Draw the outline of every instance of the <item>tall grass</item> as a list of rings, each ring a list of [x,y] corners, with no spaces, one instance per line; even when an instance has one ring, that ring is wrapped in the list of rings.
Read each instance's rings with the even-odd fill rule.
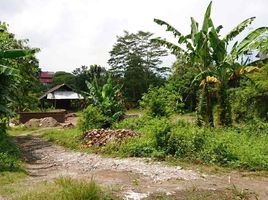
[[[93,181],[92,181],[88,183],[76,180],[69,178],[59,178],[52,183],[48,183],[37,186],[30,190],[25,192],[22,194],[18,194],[13,198],[16,200],[72,200],[109,200],[116,199],[107,193],[102,190],[99,185],[98,185]]]

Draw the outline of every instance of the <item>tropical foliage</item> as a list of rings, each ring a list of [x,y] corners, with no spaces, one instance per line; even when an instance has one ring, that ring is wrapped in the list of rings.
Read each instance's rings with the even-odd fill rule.
[[[182,109],[183,105],[181,97],[178,93],[174,93],[172,85],[166,85],[161,87],[155,88],[149,88],[148,92],[147,93],[143,95],[142,99],[140,102],[141,107],[145,108],[146,110],[146,114],[156,117],[167,117],[173,114],[179,113]]]
[[[6,118],[12,114],[12,108],[16,110],[21,110],[24,106],[27,101],[24,95],[29,95],[29,85],[34,84],[31,78],[33,77],[28,72],[35,72],[37,66],[31,61],[35,58],[31,56],[37,51],[34,49],[30,49],[27,47],[25,47],[23,41],[17,41],[14,37],[14,35],[8,32],[6,24],[2,23],[0,26],[0,83],[1,87],[0,94],[0,131],[3,132]],[[28,67],[27,62],[29,65]],[[28,74],[28,76],[25,75]]]
[[[82,118],[80,124],[80,126],[84,131],[89,129],[96,128],[103,128],[111,126],[112,123],[121,119],[124,115],[123,97],[121,92],[121,88],[113,85],[111,76],[109,76],[106,83],[102,86],[99,85],[97,77],[96,76],[92,82],[87,82],[88,92],[85,93],[87,99],[88,99],[90,106],[84,110]]]
[[[199,71],[199,73],[192,82],[198,82],[200,86],[199,104],[197,109],[198,113],[198,122],[213,126],[214,122],[213,107],[215,102],[214,97],[215,97],[218,109],[218,124],[223,125],[231,125],[231,107],[229,100],[228,88],[230,87],[230,82],[238,79],[247,71],[251,72],[259,69],[248,70],[247,66],[249,66],[248,59],[244,60],[245,55],[256,46],[259,40],[261,40],[263,35],[268,31],[268,27],[261,27],[251,32],[240,42],[235,42],[230,51],[228,51],[230,42],[250,25],[255,18],[250,18],[242,22],[224,37],[220,37],[220,31],[223,27],[221,26],[215,27],[210,16],[212,3],[210,3],[206,11],[203,22],[203,24],[200,28],[198,23],[191,17],[191,34],[183,35],[172,26],[161,20],[155,18],[155,22],[160,25],[164,25],[167,27],[167,31],[172,32],[177,39],[178,45],[169,42],[161,38],[157,38],[153,40],[159,44],[163,45],[170,49],[173,53],[179,57],[180,54],[184,54],[192,65],[196,67]]]

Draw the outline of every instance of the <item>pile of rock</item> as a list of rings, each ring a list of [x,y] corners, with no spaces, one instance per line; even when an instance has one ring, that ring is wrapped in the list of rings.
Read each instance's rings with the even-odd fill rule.
[[[46,127],[55,127],[59,126],[59,124],[54,118],[50,117],[45,117],[47,118],[35,119],[31,119],[23,125],[26,127],[31,128]]]
[[[106,145],[108,142],[113,141],[120,142],[125,138],[130,137],[134,137],[138,135],[137,133],[131,130],[123,129],[112,130],[110,129],[92,129],[94,130],[87,131],[84,135],[84,139],[85,145],[83,145],[84,148],[94,146],[98,147]]]

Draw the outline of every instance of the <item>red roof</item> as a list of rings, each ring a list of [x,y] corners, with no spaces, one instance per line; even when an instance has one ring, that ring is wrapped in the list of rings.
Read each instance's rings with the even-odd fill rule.
[[[44,83],[51,83],[53,78],[54,73],[52,72],[44,71],[46,72],[41,72],[39,77],[41,82]]]

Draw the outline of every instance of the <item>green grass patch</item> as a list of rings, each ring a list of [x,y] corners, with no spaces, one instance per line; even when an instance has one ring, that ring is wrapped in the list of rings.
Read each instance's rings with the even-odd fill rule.
[[[37,200],[35,199],[42,200],[78,200],[76,199],[83,200],[110,200],[115,199],[109,192],[105,192],[102,188],[93,181],[88,183],[76,180],[69,178],[60,178],[51,183],[46,182],[38,185],[37,186],[21,193],[16,194],[13,199],[16,200]]]
[[[81,130],[74,128],[70,129],[52,129],[45,131],[42,137],[47,140],[55,143],[66,147],[70,149],[76,150],[80,148],[81,142],[82,134]]]
[[[7,130],[9,135],[14,135],[12,136],[20,135],[25,133],[37,131],[39,129],[37,128],[29,128],[22,126],[18,126],[20,127],[8,128],[8,130]]]
[[[1,172],[0,175],[0,195],[10,195],[15,193],[19,191],[24,189],[25,188],[21,186],[21,187],[16,183],[18,183],[21,181],[22,181],[27,177],[26,173],[22,172]]]
[[[126,111],[126,115],[132,115],[143,116],[145,112],[144,110],[140,109],[130,109]]]

